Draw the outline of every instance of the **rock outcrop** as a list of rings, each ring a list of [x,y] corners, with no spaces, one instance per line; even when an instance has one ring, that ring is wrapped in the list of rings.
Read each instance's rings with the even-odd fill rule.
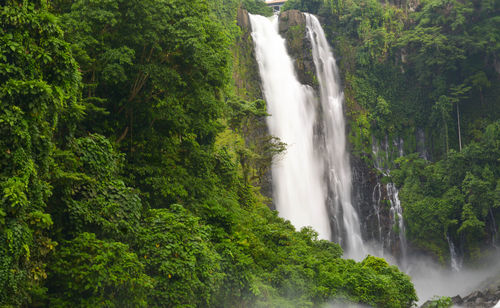
[[[500,300],[500,286],[495,290],[488,289],[483,291],[476,291],[462,298],[458,295],[452,298],[453,304],[459,306],[464,307],[487,308],[494,307]]]
[[[240,8],[237,14],[237,25],[241,28],[242,32],[241,36],[237,40],[236,45],[233,49],[234,59],[236,60],[233,67],[233,78],[236,84],[237,94],[244,99],[251,100],[259,99],[263,98],[261,87],[261,82],[258,65],[255,56],[253,39],[251,35],[252,31],[249,16],[247,11]]]
[[[252,29],[250,19],[247,11],[240,8],[237,14],[237,24],[242,30],[241,36],[237,39],[236,44],[233,49],[233,57],[235,60],[233,67],[233,77],[236,87],[236,94],[241,98],[248,101],[254,101],[260,99],[264,99],[261,87],[261,81],[258,64],[255,55],[254,43],[251,35]],[[269,139],[269,132],[266,124],[265,117],[258,117],[246,123],[242,129],[242,133],[245,139],[246,144],[260,155],[266,158],[266,153],[267,143]],[[275,208],[272,202],[272,190],[271,157],[258,162],[259,165],[251,166],[255,170],[265,170],[264,174],[255,177],[257,182],[252,182],[252,184],[260,187],[261,194],[269,199],[268,205],[273,209]]]
[[[316,70],[312,54],[312,45],[307,35],[306,26],[306,18],[304,14],[297,10],[290,10],[281,13],[279,19],[279,32],[281,36],[285,38],[288,52],[294,60],[295,70],[297,73],[298,80],[303,84],[309,85],[316,89],[319,87],[316,78]]]
[[[352,154],[350,158],[351,163],[353,190],[353,203],[356,207],[360,218],[362,236],[365,241],[374,241],[379,242],[384,246],[384,239],[391,229],[390,206],[388,202],[386,187],[380,183],[380,177],[360,158]]]
[[[496,272],[498,273],[484,281],[481,285],[476,291],[472,292],[466,296],[462,297],[458,295],[452,298],[453,305],[460,307],[476,307],[480,308],[493,307],[500,301],[500,273]]]

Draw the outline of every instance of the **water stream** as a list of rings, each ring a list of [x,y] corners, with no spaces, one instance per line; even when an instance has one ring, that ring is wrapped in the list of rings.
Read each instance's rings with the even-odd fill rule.
[[[345,121],[343,106],[343,93],[340,86],[340,80],[336,62],[321,25],[316,17],[305,13],[307,33],[312,44],[312,51],[319,87],[319,98],[321,106],[321,126],[324,130],[320,133],[323,138],[324,146],[321,155],[324,162],[326,184],[335,197],[332,204],[327,205],[336,213],[342,212],[343,222],[343,227],[346,232],[343,238],[347,257],[359,260],[366,256],[366,249],[362,240],[359,217],[352,203],[352,177],[349,157],[347,151]]]
[[[311,42],[319,89],[318,94],[309,86],[300,84],[294,71],[293,62],[286,49],[285,41],[278,33],[278,17],[267,18],[260,16],[250,15],[257,60],[263,85],[264,95],[268,105],[268,125],[271,134],[279,138],[287,144],[287,151],[283,158],[274,162],[272,171],[275,205],[281,216],[291,221],[296,227],[311,226],[318,232],[321,238],[333,240],[343,246],[347,257],[359,260],[365,256],[366,252],[361,236],[359,219],[351,199],[352,182],[349,158],[346,148],[345,122],[343,108],[343,94],[340,87],[337,66],[321,26],[316,17],[306,14],[307,24],[307,34]],[[329,217],[334,217],[331,225]]]
[[[405,226],[403,218],[403,213],[399,196],[399,192],[394,183],[388,183],[386,186],[387,192],[391,206],[390,212],[391,212],[392,225],[392,230],[396,230],[394,235],[399,241],[400,258],[399,259],[401,268],[405,269],[407,265],[407,246]],[[390,235],[389,238],[393,238]]]
[[[449,235],[446,235],[446,239],[448,243],[450,254],[450,265],[452,270],[456,272],[459,272],[462,266],[462,260],[460,259],[453,243],[448,236]]]
[[[385,249],[397,253],[398,261],[398,265],[403,269],[407,269],[408,264],[407,245],[405,226],[403,216],[403,211],[399,197],[399,191],[395,184],[390,182],[385,185],[387,199],[390,204],[390,215],[391,223],[390,228],[387,234],[383,234],[380,241],[383,251],[383,255],[385,255]],[[390,158],[389,153],[391,152],[387,134],[383,140],[379,141],[373,138],[372,143],[372,155],[375,167],[383,176],[390,176],[390,169],[389,164]],[[391,157],[395,155],[401,157],[404,155],[402,138],[397,138],[392,140],[393,150],[398,152],[392,153]],[[377,183],[375,188],[380,187],[381,183]],[[380,203],[379,199],[376,203]]]

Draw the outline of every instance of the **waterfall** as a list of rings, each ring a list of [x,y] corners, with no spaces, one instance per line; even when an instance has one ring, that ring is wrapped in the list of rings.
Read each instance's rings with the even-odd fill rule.
[[[267,122],[271,134],[279,138],[287,144],[287,150],[283,158],[273,162],[272,172],[274,201],[280,216],[290,220],[293,225],[298,228],[309,226],[313,227],[322,239],[331,239],[331,231],[326,204],[326,188],[323,178],[325,164],[315,150],[314,143],[314,128],[317,117],[317,102],[312,88],[299,83],[294,70],[293,61],[287,53],[285,41],[278,33],[278,17],[274,16],[270,18],[249,14],[252,27],[252,35],[255,45],[256,56],[262,81],[263,92],[267,103],[269,116]]]
[[[346,149],[345,123],[342,104],[343,100],[336,64],[319,21],[314,16],[305,14],[307,21],[307,35],[311,41],[313,58],[316,69],[319,86],[319,94],[310,87],[299,83],[293,65],[293,61],[287,53],[285,41],[278,33],[278,17],[267,18],[260,16],[250,15],[257,60],[262,81],[263,91],[271,115],[267,120],[270,133],[287,144],[287,151],[281,159],[273,162],[272,168],[274,201],[279,215],[291,221],[295,227],[311,226],[319,233],[320,238],[333,240],[342,244],[348,257],[360,260],[365,256],[365,250],[361,235],[359,218],[351,200],[351,174],[349,158]],[[331,216],[333,225],[329,225]]]
[[[356,259],[362,259],[366,253],[361,234],[359,218],[351,200],[352,190],[352,178],[349,158],[346,147],[346,133],[343,106],[343,94],[341,90],[337,66],[321,25],[316,17],[305,13],[307,33],[312,45],[312,52],[319,85],[319,93],[323,134],[324,150],[321,154],[326,170],[327,187],[334,193],[333,204],[329,204],[331,210],[337,217],[341,210],[343,217],[343,227],[346,231],[345,238],[346,256]]]
[[[407,263],[407,242],[405,232],[405,226],[403,218],[403,212],[399,196],[399,191],[394,183],[387,183],[385,186],[387,194],[387,197],[391,207],[390,209],[391,227],[385,237],[382,237],[381,243],[383,249],[390,249],[393,253],[395,252],[394,248],[398,248],[399,252],[399,265],[406,269]],[[392,151],[389,147],[389,137],[385,135],[384,139],[380,141],[380,145],[374,136],[372,139],[372,155],[374,163],[374,167],[384,176],[390,176],[390,169],[389,162],[392,157],[397,154],[400,157],[404,155],[403,144],[403,139],[399,137],[392,140],[394,148]],[[374,202],[374,207],[376,207],[381,201]],[[375,189],[380,186],[380,182],[376,184]]]
[[[377,218],[378,234],[378,239],[379,243],[383,243],[382,228],[380,216],[380,210],[382,194],[381,189],[381,184],[377,183],[374,188],[372,194],[372,201],[374,212]],[[374,234],[372,238],[375,238]]]
[[[397,226],[398,231],[398,235],[394,234],[399,238],[400,262],[403,268],[407,267],[406,266],[407,254],[407,243],[405,233],[405,227],[403,217],[402,209],[399,197],[399,192],[394,183],[388,183],[386,186],[387,192],[391,206],[391,216],[393,227]]]
[[[448,243],[449,247],[450,255],[450,265],[452,270],[456,272],[459,272],[462,266],[462,263],[456,251],[455,247],[453,243],[449,238],[447,234],[446,235],[446,239]]]
[[[495,220],[492,209],[493,208],[489,207],[489,212],[491,220],[491,226],[490,224],[491,234],[491,238],[492,246],[496,249],[498,249],[497,244],[496,246],[497,236],[497,228]]]

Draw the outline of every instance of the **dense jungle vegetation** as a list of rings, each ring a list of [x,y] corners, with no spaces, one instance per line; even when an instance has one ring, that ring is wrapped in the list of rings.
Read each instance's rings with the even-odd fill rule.
[[[198,307],[309,307],[333,300],[347,300],[388,307],[408,307],[417,299],[409,277],[381,259],[369,256],[359,263],[341,258],[342,250],[337,244],[318,239],[315,232],[308,228],[298,231],[268,208],[266,199],[259,193],[259,177],[269,169],[270,159],[283,151],[283,145],[269,135],[255,141],[246,141],[244,133],[254,129],[266,114],[265,104],[254,95],[237,87],[234,76],[243,54],[238,48],[243,32],[236,24],[237,10],[241,5],[255,13],[271,14],[262,1],[213,0],[5,0],[0,7],[0,305],[4,307]]]
[[[297,9],[321,16],[330,40],[338,57],[345,87],[346,107],[350,122],[350,139],[353,153],[373,167],[382,160],[381,168],[392,171],[386,181],[393,181],[399,186],[408,238],[413,247],[430,254],[444,263],[449,257],[448,238],[456,243],[468,264],[477,264],[498,241],[500,216],[500,0],[408,0],[396,1],[358,0],[288,0],[284,9]],[[400,157],[394,141],[404,140],[404,156]],[[373,153],[372,144],[387,144],[379,153]]]

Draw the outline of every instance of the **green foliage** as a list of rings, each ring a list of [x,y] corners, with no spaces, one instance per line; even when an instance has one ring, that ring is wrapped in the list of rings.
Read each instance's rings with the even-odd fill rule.
[[[105,137],[98,135],[89,135],[91,136],[76,139],[71,141],[68,151],[56,154],[56,159],[60,164],[61,169],[54,182],[55,188],[58,192],[57,197],[61,199],[52,198],[52,202],[61,206],[52,208],[54,218],[58,220],[59,224],[65,226],[66,236],[70,233],[85,231],[127,242],[129,238],[137,230],[141,216],[142,204],[137,192],[127,186],[117,177],[121,169],[122,155],[116,153],[110,143]]]
[[[190,214],[181,205],[172,205],[170,210],[160,209],[151,211],[143,223],[142,229],[138,237],[138,253],[143,259],[147,272],[154,280],[153,287],[149,295],[149,305],[158,306],[174,306],[195,307],[211,305],[213,296],[220,288],[223,275],[220,271],[219,260],[220,258],[208,238],[209,228],[200,224],[199,219]]]
[[[248,11],[249,13],[254,14],[266,16],[272,16],[273,12],[272,8],[267,6],[267,5],[264,0],[243,0],[242,3],[242,7]]]
[[[82,114],[81,108],[76,102],[79,93],[80,79],[75,62],[71,56],[69,45],[63,40],[61,30],[55,23],[56,17],[49,13],[46,1],[8,1],[0,7],[0,137],[0,210],[0,305],[20,305],[29,302],[31,293],[41,292],[40,282],[46,277],[45,258],[55,246],[47,236],[46,230],[53,224],[51,218],[45,211],[47,200],[51,193],[50,177],[53,166],[52,157],[55,145],[53,138],[55,130],[69,125],[68,120],[79,118]]]
[[[123,243],[103,241],[96,238],[95,234],[89,233],[82,233],[71,241],[63,242],[54,257],[50,267],[49,286],[52,291],[49,295],[50,305],[60,307],[70,306],[77,307],[146,307],[146,293],[152,289],[152,280],[144,273],[144,267],[135,253],[129,251],[129,247]]]
[[[487,127],[486,131],[491,138],[485,137],[477,143],[472,143],[467,146],[459,153],[451,151],[447,158],[435,163],[429,163],[412,155],[402,158],[397,161],[401,169],[393,171],[393,179],[402,187],[400,196],[405,210],[404,215],[407,226],[408,237],[417,245],[437,255],[443,263],[447,257],[448,251],[447,236],[455,240],[459,239],[468,259],[474,261],[479,257],[478,252],[483,248],[487,231],[487,226],[496,225],[496,218],[499,214],[495,203],[497,191],[497,180],[500,175],[498,164],[500,149],[498,145],[498,133],[499,125],[498,121]]]
[[[311,306],[337,299],[343,299],[375,305],[399,307],[407,305],[416,299],[413,287],[408,277],[394,267],[374,270],[371,266],[339,258],[342,252],[339,246],[327,241],[318,241],[316,232],[306,228],[297,233],[289,223],[285,223],[266,208],[261,208],[260,212],[265,215],[259,217],[247,210],[243,215],[236,215],[236,219],[244,219],[245,223],[236,223],[234,235],[229,237],[233,242],[222,241],[218,249],[223,249],[222,256],[230,252],[232,263],[223,263],[224,273],[230,273],[223,284],[227,295],[223,299],[224,307],[234,306],[236,298],[229,295],[241,294],[239,301],[256,301],[257,305],[277,307],[290,306]],[[241,281],[247,281],[244,285],[250,285],[245,288],[241,287]],[[241,226],[246,228],[240,231]]]
[[[434,297],[429,301],[428,301],[421,307],[428,308],[445,308],[452,307],[453,305],[452,299],[449,297],[444,296],[442,297]]]

